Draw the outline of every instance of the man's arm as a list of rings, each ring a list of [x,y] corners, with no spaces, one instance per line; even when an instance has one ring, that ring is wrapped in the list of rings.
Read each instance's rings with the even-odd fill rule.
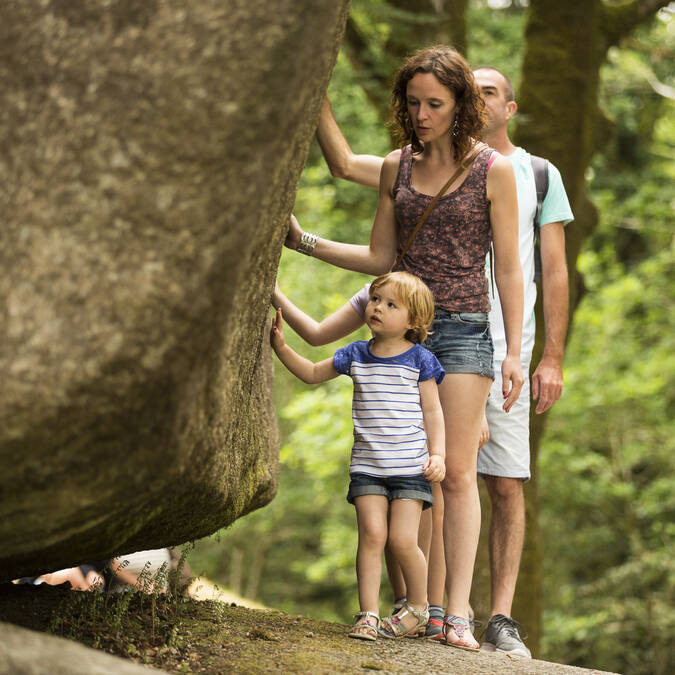
[[[563,387],[562,364],[568,319],[569,296],[568,287],[568,274],[565,255],[565,237],[563,224],[559,221],[543,225],[540,229],[542,268],[543,302],[545,325],[545,343],[542,357],[532,377],[532,396],[537,402],[536,413],[543,413],[553,405],[561,396]]]
[[[383,162],[383,158],[371,155],[354,154],[341,131],[333,115],[327,95],[323,102],[316,134],[325,159],[333,176],[355,182],[365,186],[378,189],[380,173]]]

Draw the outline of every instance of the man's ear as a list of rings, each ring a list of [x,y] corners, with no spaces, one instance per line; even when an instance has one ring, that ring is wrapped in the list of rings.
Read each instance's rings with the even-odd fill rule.
[[[514,101],[510,101],[506,104],[508,116],[507,120],[514,116],[517,111],[518,107],[516,102]]]

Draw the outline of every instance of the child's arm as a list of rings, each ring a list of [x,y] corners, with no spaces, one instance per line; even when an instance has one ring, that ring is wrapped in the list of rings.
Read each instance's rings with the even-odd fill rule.
[[[436,380],[432,377],[431,379],[419,382],[420,399],[427,439],[427,444],[429,452],[429,458],[422,467],[426,479],[433,482],[441,482],[445,475],[445,435],[444,420]]]
[[[334,367],[332,358],[326,359],[318,363],[314,363],[299,355],[285,343],[282,325],[282,310],[278,307],[276,316],[272,323],[271,336],[271,342],[275,352],[286,368],[304,382],[308,384],[313,384],[323,382],[335,378],[338,374]]]
[[[307,342],[313,346],[324,345],[344,337],[364,325],[364,320],[357,312],[349,302],[332,314],[318,322],[301,310],[284,295],[276,283],[272,301],[272,305],[277,309],[281,308],[284,317],[290,327]]]

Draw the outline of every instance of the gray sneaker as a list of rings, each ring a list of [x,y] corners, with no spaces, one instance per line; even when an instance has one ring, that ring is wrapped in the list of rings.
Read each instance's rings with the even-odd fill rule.
[[[520,624],[512,618],[499,614],[492,617],[487,624],[485,632],[485,640],[481,646],[482,651],[503,653],[515,656],[521,656],[527,658],[532,658],[530,650],[524,644],[520,634],[519,628]]]

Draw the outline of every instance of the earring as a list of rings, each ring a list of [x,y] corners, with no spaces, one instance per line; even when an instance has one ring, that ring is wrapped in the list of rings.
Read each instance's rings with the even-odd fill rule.
[[[459,133],[459,126],[457,118],[455,118],[454,121],[453,125],[452,132],[453,137],[457,137]]]

